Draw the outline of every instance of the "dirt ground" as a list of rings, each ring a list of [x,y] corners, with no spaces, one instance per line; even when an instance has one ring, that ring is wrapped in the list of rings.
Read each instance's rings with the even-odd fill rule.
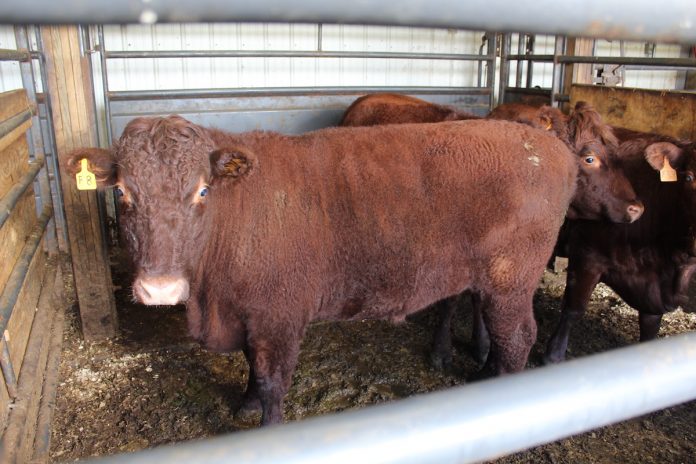
[[[82,340],[75,308],[71,312],[64,340],[59,387],[52,433],[51,456],[53,463],[133,451],[165,444],[238,431],[257,426],[234,419],[233,411],[239,406],[246,382],[247,368],[242,354],[223,355],[206,352],[186,336],[184,308],[150,308],[129,303],[126,288],[116,291],[122,334],[109,342],[88,344]],[[450,374],[437,371],[427,363],[435,317],[426,310],[400,326],[378,321],[366,322],[321,323],[313,325],[306,335],[291,389],[285,401],[286,422],[373,404],[464,383],[464,378],[477,370],[469,353],[470,311],[461,311],[453,325],[455,332],[454,370]],[[498,463],[691,463],[696,462],[696,401],[519,453],[494,461]],[[637,313],[621,302],[606,286],[596,288],[587,316],[573,328],[568,358],[579,357],[635,343],[638,337]],[[529,369],[539,365],[543,348],[558,317],[564,275],[547,273],[535,298],[535,310],[540,334],[530,357]],[[660,336],[696,330],[696,315],[678,311],[665,317]]]

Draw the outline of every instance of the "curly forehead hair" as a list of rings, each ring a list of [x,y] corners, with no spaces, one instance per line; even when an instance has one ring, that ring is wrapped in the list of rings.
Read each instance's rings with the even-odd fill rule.
[[[179,116],[174,116],[152,118],[144,117],[134,119],[127,125],[120,139],[116,144],[116,152],[122,157],[127,157],[132,153],[136,153],[147,158],[155,158],[161,163],[179,163],[185,159],[206,158],[214,148],[214,144],[206,129],[196,125]]]

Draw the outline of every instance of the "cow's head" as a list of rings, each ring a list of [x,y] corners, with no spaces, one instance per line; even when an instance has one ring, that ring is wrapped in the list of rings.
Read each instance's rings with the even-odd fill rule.
[[[82,158],[87,159],[91,171],[95,174],[99,188],[112,187],[119,204],[121,235],[131,259],[135,276],[133,284],[133,297],[139,302],[151,305],[167,305],[187,301],[189,294],[189,281],[198,264],[210,232],[211,222],[207,205],[223,178],[241,179],[254,169],[255,159],[248,151],[232,149],[218,150],[209,131],[175,115],[165,118],[136,118],[127,125],[121,137],[112,150],[90,149],[77,150],[70,154],[67,163],[68,171],[77,172]]]
[[[696,236],[696,142],[678,142],[673,143],[669,142],[659,142],[648,145],[644,153],[645,158],[652,168],[658,171],[674,170],[676,175],[674,184],[678,192],[679,214],[684,214],[684,219],[688,225],[689,235],[688,240],[693,241]],[[696,244],[692,244],[692,255],[696,255]]]
[[[587,103],[578,102],[568,120],[568,143],[578,158],[579,168],[576,193],[568,211],[568,218],[599,219],[607,219],[613,222],[633,222],[641,216],[644,209],[643,204],[638,200],[634,190],[614,154],[618,146],[618,142],[610,126],[603,122],[600,115]]]

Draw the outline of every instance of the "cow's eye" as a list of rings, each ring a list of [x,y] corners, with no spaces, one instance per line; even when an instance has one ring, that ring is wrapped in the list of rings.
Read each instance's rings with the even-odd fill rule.
[[[202,197],[206,197],[209,192],[209,188],[207,187],[202,187],[199,191],[199,196]]]
[[[595,161],[595,157],[593,156],[587,156],[584,158],[584,162],[588,164],[593,164]]]
[[[119,198],[122,198],[125,194],[125,193],[121,187],[116,186],[115,188],[114,186],[114,195]]]
[[[694,177],[693,173],[689,172],[687,172],[685,178],[686,182],[690,182],[689,183],[694,181]]]

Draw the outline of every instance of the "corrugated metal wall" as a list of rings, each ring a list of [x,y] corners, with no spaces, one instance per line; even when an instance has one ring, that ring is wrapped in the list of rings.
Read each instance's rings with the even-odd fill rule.
[[[329,87],[334,86],[474,86],[477,78],[476,63],[442,60],[344,58],[178,58],[174,59],[135,59],[113,60],[109,62],[109,85],[111,90],[226,88]],[[105,26],[106,50],[113,51],[155,50],[251,50],[389,52],[446,53],[477,54],[483,33],[470,31],[397,27],[323,25],[320,32],[319,25],[293,24],[175,24],[148,26]]]
[[[0,61],[0,91],[8,91],[23,88],[20,71],[19,63],[14,61],[6,62],[4,61]],[[0,26],[0,48],[5,49],[17,49],[14,32],[14,28],[11,26]]]

